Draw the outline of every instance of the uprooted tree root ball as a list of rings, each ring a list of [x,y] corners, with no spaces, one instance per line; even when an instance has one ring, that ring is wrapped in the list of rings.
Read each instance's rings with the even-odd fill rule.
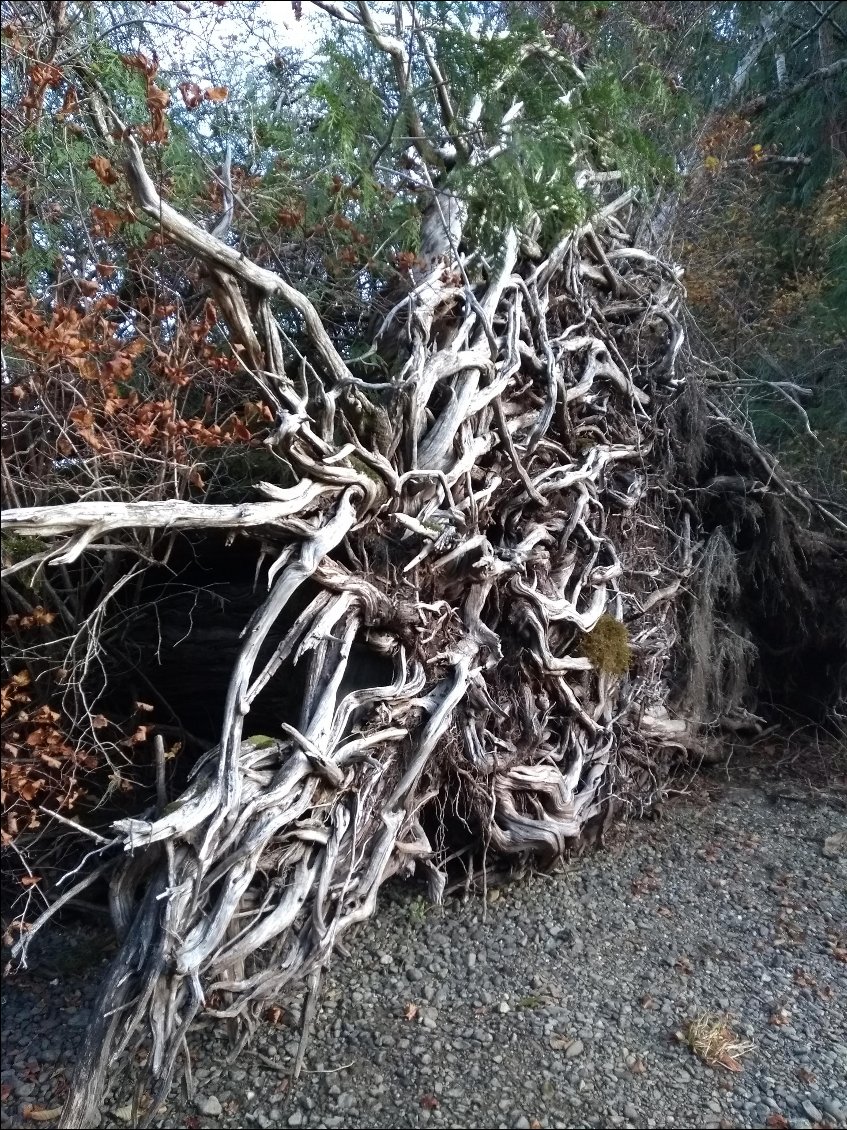
[[[796,562],[799,529],[839,521],[786,480],[725,408],[701,395],[699,366],[686,342],[682,270],[636,242],[636,193],[599,177],[593,218],[540,248],[532,232],[505,226],[496,256],[460,255],[460,208],[450,189],[432,189],[428,220],[442,237],[424,250],[404,295],[384,315],[373,340],[394,362],[387,380],[372,384],[339,351],[312,301],[284,277],[227,242],[234,209],[231,184],[223,185],[224,217],[211,232],[172,206],[154,182],[142,147],[80,72],[104,145],[121,146],[135,214],[204,266],[239,359],[277,414],[267,445],[292,471],[289,485],[261,484],[261,496],[228,503],[100,500],[7,510],[3,524],[21,549],[9,572],[72,570],[89,555],[137,550],[132,569],[158,565],[170,535],[180,530],[201,557],[210,530],[256,540],[257,575],[267,596],[245,624],[226,694],[219,742],[197,759],[179,796],[164,794],[164,743],[157,743],[158,802],[94,835],[88,865],[64,900],[105,879],[120,945],[97,1002],[61,1125],[93,1123],[111,1064],[145,1046],[151,1113],[161,1104],[187,1051],[186,1032],[200,1012],[225,1020],[245,1042],[268,1005],[307,985],[304,1033],[308,1033],[324,969],[340,937],[373,914],[380,888],[391,876],[423,873],[437,902],[458,872],[467,887],[508,862],[550,864],[584,840],[598,839],[617,812],[643,813],[659,799],[673,765],[703,756],[709,727],[757,725],[745,678],[756,653],[739,606],[779,568],[787,599],[806,584]],[[268,687],[303,687],[296,711],[256,734],[250,709]],[[367,5],[343,11],[404,71],[401,41],[377,36]],[[274,305],[295,311],[305,327],[301,351],[281,329]],[[781,522],[781,542],[764,556],[751,530]],[[384,682],[356,679],[363,652],[379,658]],[[16,943],[21,953],[55,906]],[[93,613],[85,629],[96,642],[99,621]]]
[[[680,624],[693,615],[701,661],[722,662],[710,606],[682,602],[687,588],[735,584],[718,532],[705,540],[697,513],[668,481],[676,456],[668,421],[683,391],[690,365],[679,314],[683,293],[677,269],[631,244],[624,221],[631,203],[625,195],[537,262],[520,259],[516,234],[507,233],[498,264],[486,280],[467,285],[439,263],[411,294],[410,356],[384,409],[395,428],[386,454],[369,447],[352,412],[338,444],[332,426],[316,426],[280,371],[265,372],[286,402],[277,441],[301,478],[289,489],[265,487],[266,501],[234,506],[86,503],[7,514],[12,531],[28,537],[72,536],[53,559],[71,563],[94,538],[123,529],[259,528],[273,558],[263,577],[269,594],[248,625],[229,687],[221,743],[198,761],[186,790],[159,813],[116,822],[113,839],[96,847],[122,944],[98,1001],[63,1124],[83,1125],[111,1060],[147,1041],[153,1110],[167,1093],[191,1023],[199,1011],[234,1021],[245,1039],[267,1003],[308,979],[312,1003],[337,938],[373,913],[380,886],[391,876],[423,868],[435,900],[447,885],[447,856],[473,881],[495,859],[530,856],[551,862],[623,807],[647,808],[658,798],[672,762],[700,749],[698,718],[677,713],[686,691]],[[154,193],[136,146],[129,144],[138,204],[250,289],[259,308],[276,279],[232,258],[226,246],[169,211]],[[250,736],[250,705],[270,680],[286,681],[293,664],[307,665],[300,718],[282,723],[279,736]],[[376,650],[393,665],[393,681],[340,695],[354,643]],[[264,640],[307,581],[317,588],[261,669],[254,666]],[[332,351],[338,378],[325,396],[340,412],[371,395]],[[668,328],[653,355],[639,355],[635,329],[657,323]],[[467,833],[457,847],[432,825],[457,812]],[[279,356],[274,320],[266,319],[265,357]],[[425,408],[439,389],[450,390],[437,417],[429,421]],[[451,310],[449,341],[434,350],[444,308]],[[609,261],[614,288],[595,264]]]

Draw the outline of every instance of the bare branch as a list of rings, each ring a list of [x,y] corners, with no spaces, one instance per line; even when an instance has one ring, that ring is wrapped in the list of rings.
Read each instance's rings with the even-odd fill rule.
[[[316,309],[308,298],[273,272],[259,266],[235,249],[189,220],[161,198],[155,184],[147,171],[139,145],[131,135],[125,141],[128,154],[127,175],[137,204],[149,219],[162,228],[179,244],[212,265],[222,268],[268,297],[277,296],[302,316],[307,330],[330,374],[337,380],[349,379],[351,374],[330,338]]]
[[[844,71],[847,67],[847,56],[813,72],[797,83],[788,88],[775,90],[767,94],[758,96],[739,108],[739,113],[746,115],[753,115],[758,114],[784,100],[799,96],[812,86],[820,84]]]

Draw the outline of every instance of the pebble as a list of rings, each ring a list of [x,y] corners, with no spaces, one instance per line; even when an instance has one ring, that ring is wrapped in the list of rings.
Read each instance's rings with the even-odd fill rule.
[[[804,1099],[801,1104],[804,1111],[813,1122],[819,1122],[823,1120],[823,1115],[810,1099]]]
[[[213,1095],[208,1097],[198,1099],[197,1106],[200,1113],[207,1117],[220,1117],[223,1113],[223,1107],[218,1097]]]

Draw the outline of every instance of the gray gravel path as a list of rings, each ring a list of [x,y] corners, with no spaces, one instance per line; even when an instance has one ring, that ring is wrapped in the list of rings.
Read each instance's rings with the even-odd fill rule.
[[[288,1072],[297,1044],[296,1018],[284,1016],[264,1030],[253,1050],[229,1067],[222,1033],[208,1027],[193,1037],[197,1094],[191,1104],[175,1092],[157,1124],[163,1127],[787,1127],[847,1127],[847,859],[829,837],[847,829],[845,794],[737,775],[698,786],[696,795],[667,806],[662,822],[633,824],[602,852],[569,862],[556,877],[535,876],[509,888],[435,910],[401,886],[388,891],[376,919],[361,930],[330,970],[302,1081],[289,1093]],[[99,962],[92,932],[77,928],[49,941],[39,970],[7,980],[3,989],[2,1126],[33,1126],[32,1113],[57,1107],[86,1018]],[[676,1034],[701,1013],[725,1013],[737,1035],[753,1043],[738,1072],[706,1066]],[[129,1126],[127,1096],[109,1098],[102,1125]]]

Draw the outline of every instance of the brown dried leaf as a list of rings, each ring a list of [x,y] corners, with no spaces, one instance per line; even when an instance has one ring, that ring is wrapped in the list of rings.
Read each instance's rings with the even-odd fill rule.
[[[59,712],[53,710],[45,704],[32,713],[32,720],[41,723],[53,723],[59,720],[61,716]]]
[[[210,88],[204,92],[204,96],[205,100],[215,103],[225,101],[228,95],[228,87],[224,86]]]
[[[24,781],[19,784],[17,790],[18,796],[28,801],[33,800],[38,796],[42,789],[46,788],[47,783],[42,776],[35,781]]]
[[[152,113],[163,111],[168,105],[170,101],[170,95],[168,91],[151,83],[148,89],[147,94],[147,100],[148,106]]]
[[[78,99],[76,91],[73,86],[69,86],[66,91],[62,106],[56,115],[58,120],[63,120],[78,109]]]
[[[119,180],[119,176],[112,166],[110,161],[105,157],[99,155],[92,158],[89,162],[89,167],[95,174],[102,184],[109,186],[116,184]]]
[[[152,78],[156,73],[158,69],[158,60],[155,54],[152,61],[148,59],[143,53],[140,52],[135,55],[121,55],[120,57],[123,63],[129,68],[138,70],[148,78]]]
[[[185,104],[188,109],[194,109],[202,103],[203,99],[203,94],[200,88],[196,83],[186,81],[179,84],[178,88]]]

